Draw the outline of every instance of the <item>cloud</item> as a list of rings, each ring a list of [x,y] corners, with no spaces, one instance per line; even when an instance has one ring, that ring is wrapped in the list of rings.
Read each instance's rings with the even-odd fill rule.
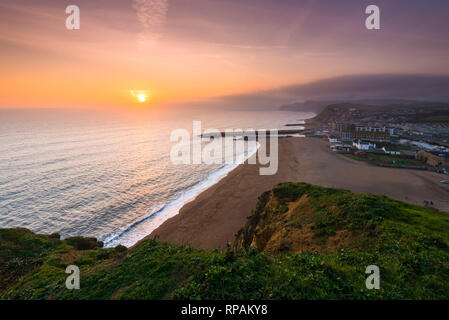
[[[132,6],[136,11],[137,15],[137,19],[142,29],[140,36],[140,40],[145,43],[153,43],[160,38],[163,26],[164,27],[169,6],[169,0],[134,0]]]

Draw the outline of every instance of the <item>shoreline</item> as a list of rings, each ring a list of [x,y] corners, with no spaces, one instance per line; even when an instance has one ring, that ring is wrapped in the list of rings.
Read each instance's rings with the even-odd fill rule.
[[[449,212],[448,187],[439,184],[440,175],[430,172],[417,172],[413,170],[375,167],[329,152],[327,141],[316,138],[281,138],[279,142],[279,170],[274,176],[259,176],[259,165],[249,165],[247,160],[231,171],[219,181],[196,196],[194,200],[184,204],[177,215],[168,219],[150,234],[145,237],[180,245],[189,245],[195,248],[224,250],[228,242],[233,242],[235,233],[245,224],[247,218],[255,207],[259,196],[277,184],[283,182],[305,182],[327,187],[339,188],[361,193],[383,194],[395,199],[422,206],[423,201],[433,201],[435,209]]]
[[[127,247],[132,247],[145,238],[149,234],[148,229],[151,229],[150,233],[157,229],[167,220],[177,215],[184,206],[195,199],[201,194],[218,183],[234,170],[244,163],[255,154],[256,154],[260,146],[258,143],[255,149],[246,151],[236,159],[235,163],[224,164],[223,166],[207,175],[201,180],[190,188],[179,194],[177,198],[167,203],[163,203],[155,206],[146,211],[150,213],[129,225],[124,226],[120,229],[98,239],[103,242],[105,247],[109,248],[119,245],[123,245]]]

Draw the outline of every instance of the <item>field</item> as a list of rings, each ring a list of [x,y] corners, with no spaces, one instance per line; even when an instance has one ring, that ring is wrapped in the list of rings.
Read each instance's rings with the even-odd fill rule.
[[[425,169],[429,167],[423,162],[418,160],[406,158],[398,156],[388,155],[383,155],[371,153],[367,153],[366,156],[357,156],[353,154],[343,154],[347,157],[356,160],[365,162],[374,165],[385,165],[402,167],[407,168],[420,168]]]

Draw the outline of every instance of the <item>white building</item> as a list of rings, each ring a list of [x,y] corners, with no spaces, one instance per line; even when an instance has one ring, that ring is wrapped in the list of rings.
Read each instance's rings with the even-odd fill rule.
[[[365,151],[374,148],[376,148],[376,144],[369,141],[357,140],[353,142],[353,146],[357,148],[359,150],[363,150]]]

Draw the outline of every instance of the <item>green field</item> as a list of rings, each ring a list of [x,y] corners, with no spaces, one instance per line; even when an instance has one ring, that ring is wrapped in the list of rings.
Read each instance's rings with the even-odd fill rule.
[[[369,153],[365,156],[357,156],[353,154],[343,154],[347,157],[356,160],[365,162],[374,165],[393,165],[409,167],[427,167],[424,162],[418,160],[405,158],[403,157],[388,155],[384,155]]]

